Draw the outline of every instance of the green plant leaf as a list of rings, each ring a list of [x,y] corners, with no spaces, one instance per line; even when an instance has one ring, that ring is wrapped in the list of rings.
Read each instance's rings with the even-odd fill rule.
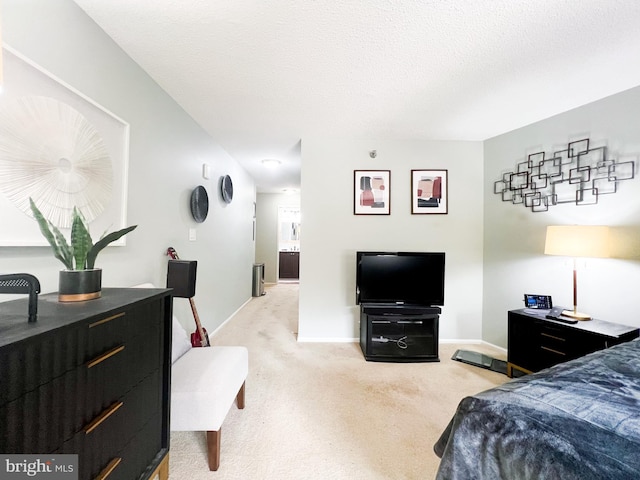
[[[88,252],[93,245],[89,231],[84,219],[78,211],[76,207],[74,207],[73,214],[73,220],[71,232],[71,245],[75,262],[75,270],[81,270],[86,268],[87,258]]]
[[[93,245],[90,249],[87,255],[87,262],[86,268],[90,269],[94,268],[96,258],[99,252],[103,249],[109,244],[117,240],[128,233],[135,229],[138,225],[134,225],[106,235]]]
[[[35,204],[31,197],[29,199],[32,212],[39,226],[41,232],[52,248],[54,253],[55,258],[59,259],[64,264],[67,269],[73,269],[71,252],[69,250],[67,242],[57,228],[50,223],[42,214]]]
[[[56,251],[54,252],[55,256],[63,262],[67,269],[73,270],[73,252],[66,239],[56,226],[55,226],[49,221],[48,223],[54,234],[56,239],[57,247]]]

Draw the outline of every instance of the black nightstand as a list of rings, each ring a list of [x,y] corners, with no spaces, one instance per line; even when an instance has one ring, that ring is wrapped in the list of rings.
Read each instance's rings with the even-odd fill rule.
[[[596,319],[569,324],[546,318],[547,310],[536,311],[529,309],[520,309],[508,312],[508,352],[507,375],[511,378],[514,368],[526,373],[532,373],[575,358],[637,338],[640,334],[640,329]]]

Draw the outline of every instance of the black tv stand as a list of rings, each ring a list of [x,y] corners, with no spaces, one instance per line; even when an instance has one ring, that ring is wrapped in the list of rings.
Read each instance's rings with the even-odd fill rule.
[[[376,303],[365,303],[360,305],[360,345],[366,361],[391,362],[439,362],[438,351],[438,328],[440,307],[398,304]]]

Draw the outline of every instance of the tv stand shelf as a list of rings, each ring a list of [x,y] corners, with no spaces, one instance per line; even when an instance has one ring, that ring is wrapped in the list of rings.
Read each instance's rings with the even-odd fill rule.
[[[441,311],[440,307],[432,307],[412,305],[366,303],[360,305],[360,346],[367,361],[392,362],[439,362],[438,351],[438,324]]]

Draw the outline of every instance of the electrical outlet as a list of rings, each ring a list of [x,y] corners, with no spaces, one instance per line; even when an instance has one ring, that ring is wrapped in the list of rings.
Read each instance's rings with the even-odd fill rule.
[[[195,228],[190,228],[189,231],[189,241],[196,241],[197,237],[196,230]]]

